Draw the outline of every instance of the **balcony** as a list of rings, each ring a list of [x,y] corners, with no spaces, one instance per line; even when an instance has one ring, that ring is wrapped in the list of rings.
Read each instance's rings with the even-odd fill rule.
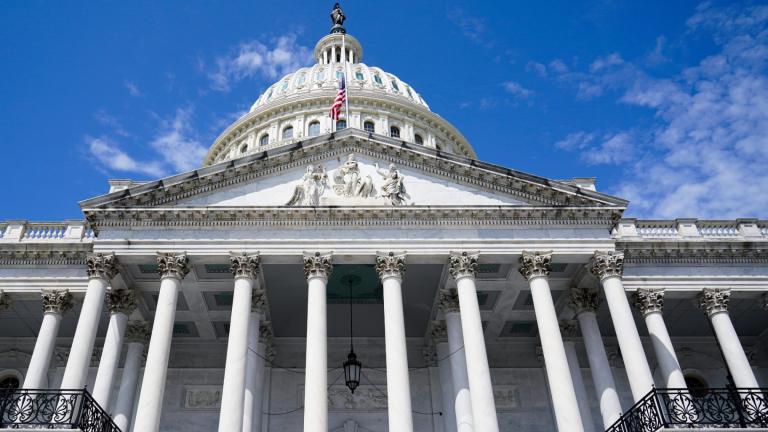
[[[109,416],[99,405],[85,389],[76,390],[28,389],[13,389],[9,390],[0,390],[0,429],[7,430],[15,430],[22,429],[28,431],[56,429],[75,430],[86,432],[121,432]]]
[[[646,395],[609,428],[605,432],[652,432],[676,429],[695,429],[701,431],[727,429],[743,429],[754,430],[768,428],[768,388],[721,388],[719,389],[709,389],[706,394],[693,395],[686,389],[654,389]]]

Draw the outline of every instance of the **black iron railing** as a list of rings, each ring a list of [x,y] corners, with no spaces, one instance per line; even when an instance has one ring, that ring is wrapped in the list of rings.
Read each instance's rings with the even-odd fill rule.
[[[705,394],[693,396],[687,389],[654,389],[646,395],[609,428],[605,432],[654,432],[662,428],[763,428],[768,427],[768,388],[719,388],[710,390]]]
[[[54,429],[79,429],[85,432],[121,432],[109,416],[85,389],[77,390],[27,389],[13,389],[11,390],[0,390],[0,428],[25,429],[31,426]]]

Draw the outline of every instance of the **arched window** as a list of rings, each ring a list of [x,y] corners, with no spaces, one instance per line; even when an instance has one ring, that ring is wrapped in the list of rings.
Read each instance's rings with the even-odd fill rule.
[[[364,130],[369,133],[374,133],[375,131],[375,126],[374,122],[370,121],[366,121],[365,123],[364,121]]]
[[[306,75],[305,73],[301,73],[297,80],[297,86],[303,86],[306,80]]]
[[[17,371],[13,370],[6,370],[0,374],[0,395],[3,390],[13,390],[19,388],[21,383],[21,375]]]
[[[374,80],[376,83],[380,85],[383,84],[382,80],[379,74],[374,74]]]
[[[282,135],[282,139],[289,139],[293,138],[293,127],[291,126],[289,126],[284,129],[283,130]]]
[[[347,127],[347,123],[346,120],[342,119],[341,119],[336,122],[336,130],[339,131],[344,129]]]
[[[396,92],[399,92],[399,87],[396,81],[396,80],[391,78],[390,81],[392,89]]]
[[[240,148],[240,153],[246,153],[248,149],[248,147],[247,143],[244,143]]]
[[[269,142],[269,135],[267,134],[263,134],[265,135],[262,135],[259,141],[259,145],[261,146],[264,146],[268,144]]]
[[[309,124],[308,129],[308,136],[312,137],[317,136],[320,134],[320,124],[318,121],[314,121]]]
[[[289,81],[287,80],[285,80],[282,85],[281,90],[283,92],[288,89],[289,83]]]
[[[425,144],[424,143],[422,135],[416,134],[414,138],[415,143],[421,145]]]
[[[396,126],[391,126],[390,129],[390,136],[394,138],[399,138],[400,136],[400,129]]]
[[[323,81],[325,78],[325,71],[324,69],[320,69],[316,71],[315,80],[318,81]]]
[[[336,78],[337,80],[341,80],[344,75],[344,72],[340,69],[336,71]]]
[[[708,383],[702,377],[697,374],[689,373],[684,374],[684,378],[686,385],[690,392],[691,396],[698,397],[702,397],[706,396],[709,392],[710,387]]]
[[[364,79],[364,75],[361,70],[356,70],[355,74],[355,78],[360,81],[363,81]]]

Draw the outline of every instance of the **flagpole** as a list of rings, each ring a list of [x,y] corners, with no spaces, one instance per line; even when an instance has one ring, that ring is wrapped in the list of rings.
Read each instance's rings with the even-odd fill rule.
[[[343,74],[345,85],[345,110],[346,126],[347,128],[351,127],[351,120],[349,116],[349,81],[347,75],[347,66],[348,56],[345,47],[345,35],[346,34],[342,33],[342,52],[344,56],[344,69]]]

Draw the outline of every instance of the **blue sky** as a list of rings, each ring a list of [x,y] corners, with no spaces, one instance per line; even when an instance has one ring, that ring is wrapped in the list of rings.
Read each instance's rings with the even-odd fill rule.
[[[342,3],[348,18],[346,28],[364,44],[364,62],[394,73],[419,91],[433,110],[456,125],[474,145],[480,159],[550,178],[597,177],[597,189],[632,200],[627,215],[649,218],[697,217],[702,218],[768,217],[768,6],[757,2],[649,1],[487,1],[423,2],[350,0]],[[96,2],[9,0],[0,2],[0,142],[2,154],[0,219],[58,220],[82,217],[76,202],[106,192],[108,178],[149,179],[195,168],[218,133],[247,109],[265,88],[288,72],[307,63],[312,47],[329,29],[331,2],[167,1]]]

